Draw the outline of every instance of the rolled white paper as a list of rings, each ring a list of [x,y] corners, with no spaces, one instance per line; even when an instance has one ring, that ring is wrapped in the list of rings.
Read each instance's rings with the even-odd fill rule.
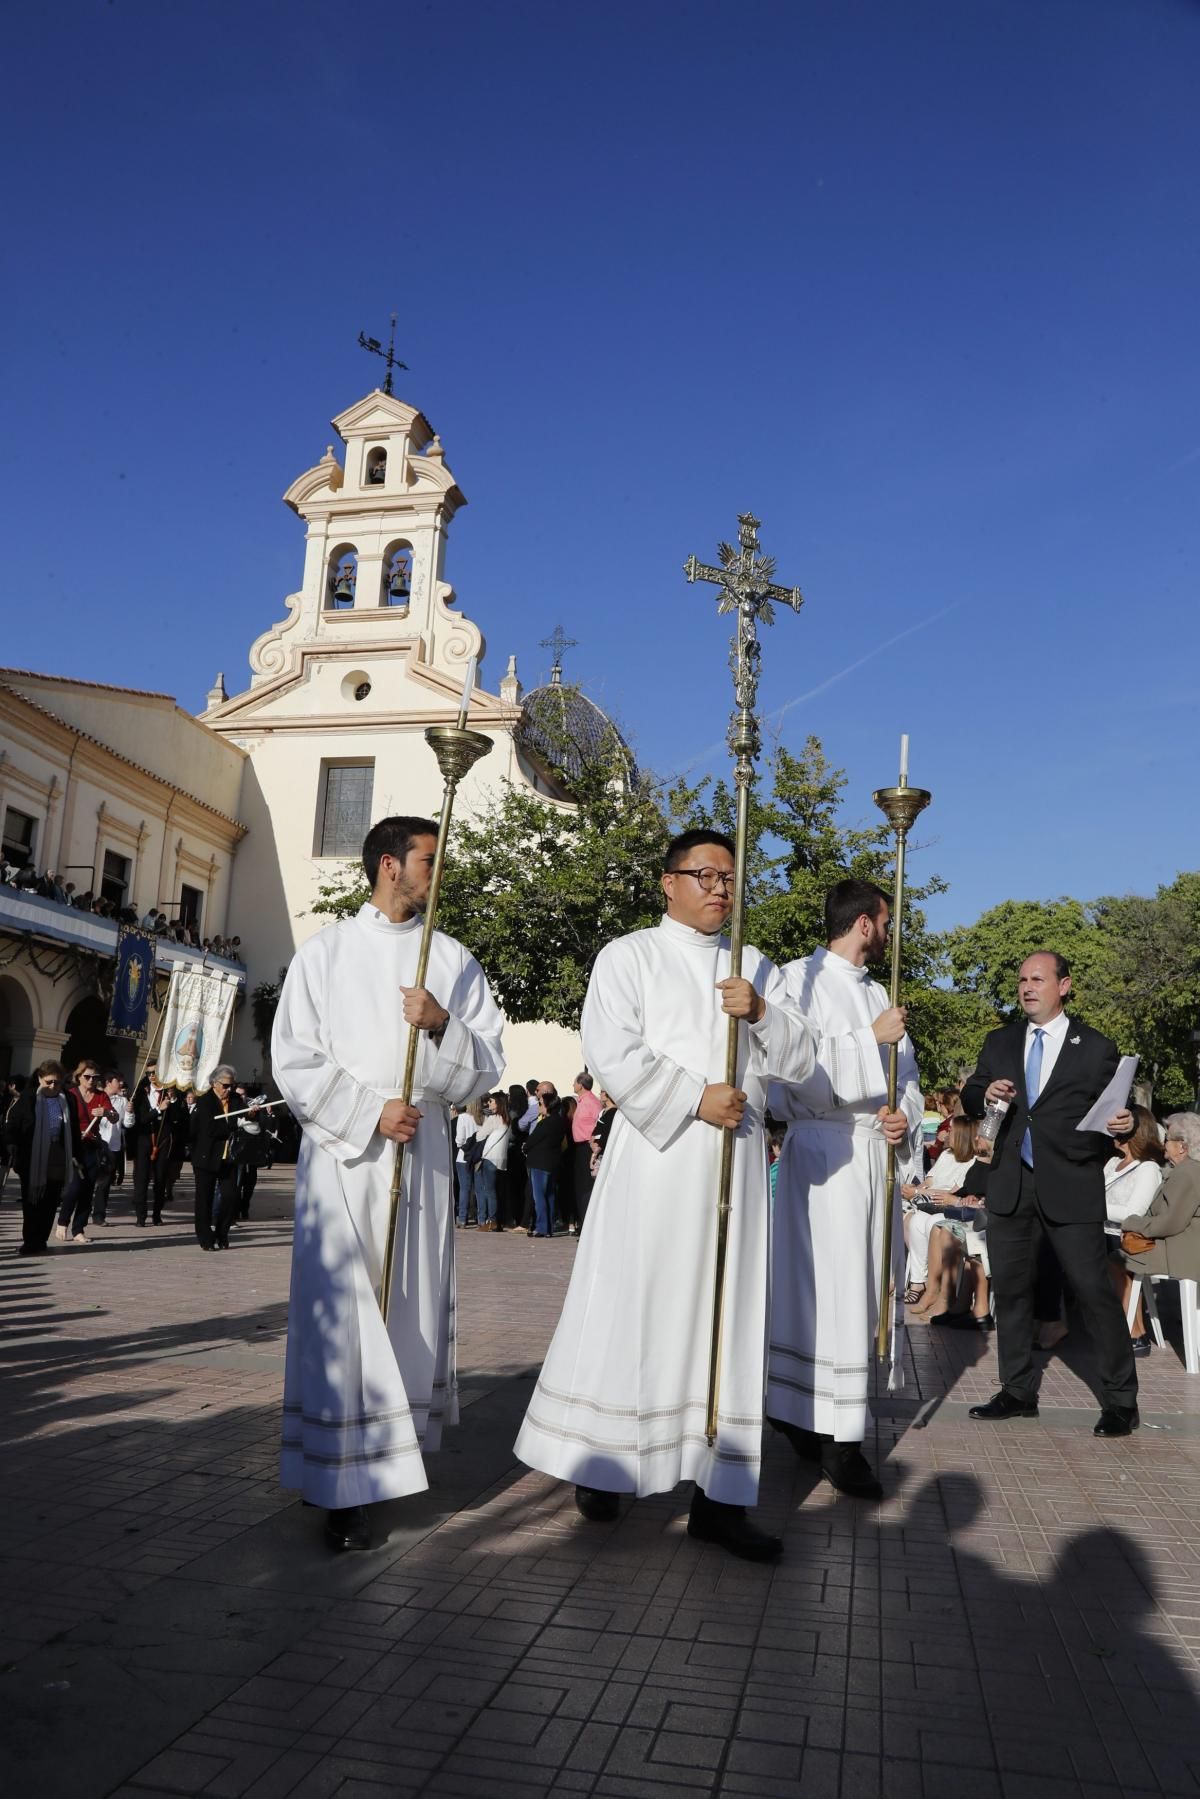
[[[477,658],[473,657],[468,661],[460,704],[460,713],[465,714],[468,710],[470,698],[474,687],[477,667]]]
[[[900,742],[900,763],[899,778],[900,784],[906,784],[908,775],[909,749],[909,734],[902,734]]]

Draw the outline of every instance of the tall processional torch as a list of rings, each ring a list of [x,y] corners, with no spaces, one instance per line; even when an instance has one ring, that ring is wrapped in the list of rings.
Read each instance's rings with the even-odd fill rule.
[[[434,861],[425,909],[414,986],[423,988],[427,975],[455,794],[460,780],[493,745],[487,735],[468,729],[466,723],[477,663],[473,657],[468,665],[456,724],[428,727],[424,735],[437,760],[444,782],[444,787]],[[385,1325],[388,1319],[405,1159],[405,1144],[397,1142],[391,1183],[389,1215],[378,1301]],[[412,1102],[421,1031],[413,1025],[409,1032],[400,1098],[407,1104]]]
[[[738,549],[724,542],[717,545],[721,567],[700,564],[693,554],[683,566],[687,580],[711,582],[720,588],[718,614],[738,614],[729,660],[734,686],[735,704],[726,741],[735,759],[736,826],[734,888],[730,926],[730,978],[741,975],[746,889],[750,794],[762,738],[755,708],[761,660],[756,626],[774,622],[774,602],[783,602],[798,612],[803,602],[799,588],[788,589],[773,583],[774,559],[760,554],[757,518],[739,514]],[[705,1430],[710,1447],[717,1436],[726,1271],[735,1132],[723,1130],[717,1200],[717,1240]],[[737,1085],[739,1022],[731,1017],[728,1022],[724,1079],[729,1086]]]
[[[909,829],[931,800],[931,792],[908,785],[908,735],[901,737],[899,781],[896,786],[874,791],[873,800],[883,812],[895,835],[895,877],[892,908],[890,1004],[894,1009],[900,1003],[906,839]],[[893,1220],[895,1206],[896,1146],[889,1142],[887,1150],[886,1180],[883,1210],[877,1341],[877,1358],[883,1364],[890,1358]],[[897,1109],[899,1044],[889,1045],[887,1096],[888,1111]]]

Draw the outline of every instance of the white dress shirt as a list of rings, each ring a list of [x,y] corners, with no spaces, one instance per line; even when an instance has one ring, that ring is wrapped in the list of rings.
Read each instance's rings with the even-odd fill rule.
[[[1027,1069],[1035,1031],[1039,1029],[1043,1032],[1041,1072],[1038,1093],[1028,1092],[1028,1101],[1031,1107],[1047,1086],[1070,1027],[1070,1019],[1064,1010],[1041,1026],[1028,1024],[1026,1033],[1023,1066]]]

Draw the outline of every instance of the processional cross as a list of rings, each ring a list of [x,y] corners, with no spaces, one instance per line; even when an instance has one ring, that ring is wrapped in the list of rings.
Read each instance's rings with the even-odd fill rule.
[[[393,395],[393,370],[397,368],[407,370],[408,365],[395,356],[395,331],[398,315],[393,311],[390,322],[391,326],[389,343],[386,352],[382,346],[381,340],[367,337],[361,330],[357,340],[360,347],[383,358],[385,362],[387,371],[383,391],[389,395]]]
[[[726,740],[735,759],[736,823],[734,887],[730,923],[730,978],[741,974],[744,925],[750,793],[762,737],[755,709],[761,662],[757,626],[773,624],[775,603],[785,603],[798,612],[803,602],[800,589],[774,584],[775,560],[761,553],[758,537],[759,520],[748,514],[739,515],[738,548],[724,542],[718,544],[719,567],[700,563],[692,554],[683,567],[688,582],[706,581],[720,588],[718,615],[737,612],[737,626],[731,643],[729,663],[733,677],[735,703]],[[705,1433],[711,1446],[717,1435],[725,1281],[735,1133],[723,1130],[717,1206],[717,1244]],[[738,1020],[728,1019],[725,1082],[737,1086],[739,1038]]]

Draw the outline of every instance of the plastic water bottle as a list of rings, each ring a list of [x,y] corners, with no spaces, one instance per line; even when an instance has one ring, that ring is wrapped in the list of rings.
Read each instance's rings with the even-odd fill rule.
[[[977,1134],[987,1142],[994,1143],[998,1136],[1003,1119],[1009,1108],[1009,1102],[999,1100],[986,1103],[984,1116],[977,1128]]]

